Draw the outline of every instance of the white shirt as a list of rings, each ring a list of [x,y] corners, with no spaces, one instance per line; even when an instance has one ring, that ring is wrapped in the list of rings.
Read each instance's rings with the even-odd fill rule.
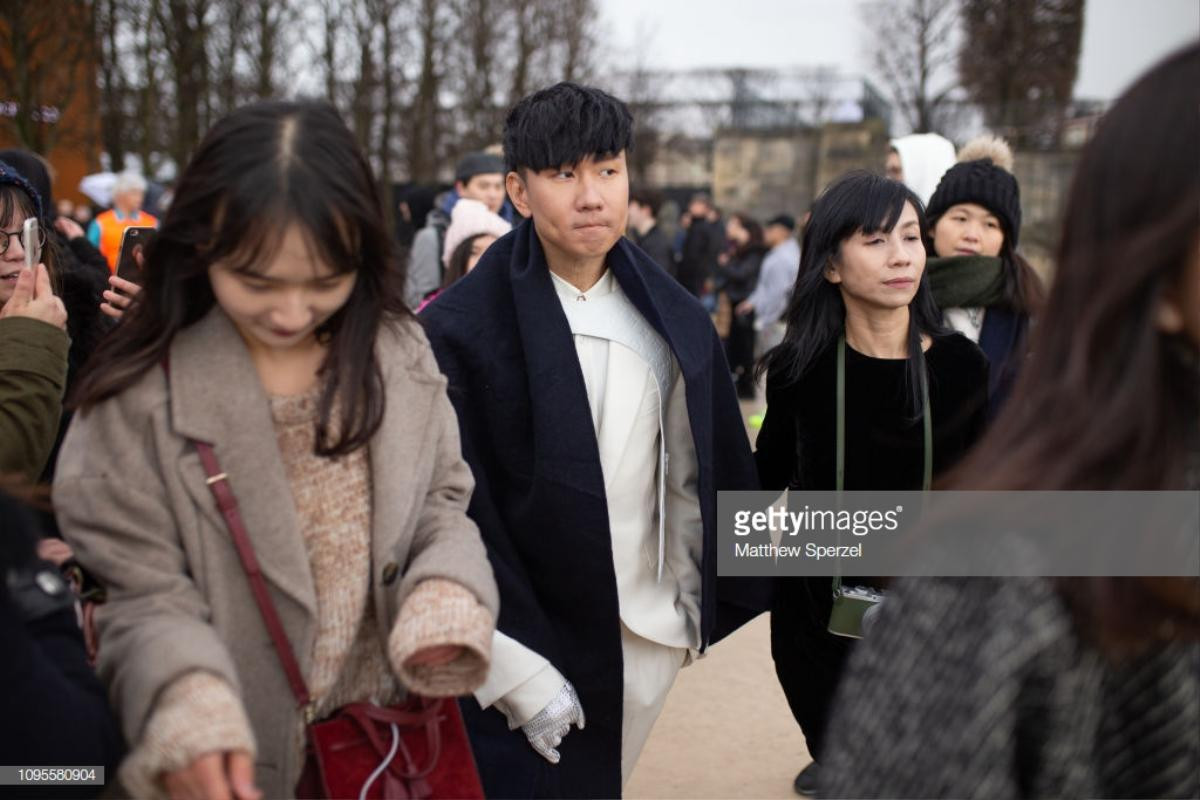
[[[655,375],[637,353],[622,344],[593,336],[573,335],[596,435],[605,484],[622,621],[634,633],[662,646],[697,649],[699,645],[702,527],[697,491],[698,467],[687,413],[684,381],[677,368],[663,419],[670,462],[665,502],[668,533],[665,546],[663,579],[657,579],[659,424],[659,392]],[[485,684],[474,694],[483,708],[494,704],[519,726],[545,707],[566,681],[548,660],[497,630],[493,642],[492,666]],[[622,290],[610,271],[606,271],[594,286],[583,292],[551,272],[558,299],[563,304],[585,302]]]

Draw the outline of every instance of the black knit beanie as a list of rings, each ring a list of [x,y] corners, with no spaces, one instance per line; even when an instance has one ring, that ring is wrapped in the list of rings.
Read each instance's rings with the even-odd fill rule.
[[[23,175],[7,163],[0,161],[0,185],[12,185],[24,192],[29,196],[36,210],[36,216],[43,221],[43,225],[47,221],[46,210],[40,195],[31,182]]]
[[[952,206],[964,203],[974,203],[982,206],[998,217],[1004,227],[1006,239],[1010,242],[1013,249],[1017,247],[1022,218],[1018,183],[1010,172],[995,165],[990,158],[955,164],[944,174],[929,202],[926,213],[932,225]]]
[[[43,218],[48,219],[56,216],[55,205],[52,197],[50,176],[42,159],[30,151],[18,149],[5,149],[0,151],[0,161],[4,163],[26,179],[36,192],[40,199]]]

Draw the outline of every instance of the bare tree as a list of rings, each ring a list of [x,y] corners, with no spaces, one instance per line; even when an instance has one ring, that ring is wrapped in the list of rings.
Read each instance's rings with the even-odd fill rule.
[[[374,21],[379,37],[380,79],[379,84],[378,139],[374,148],[380,179],[385,189],[390,184],[393,168],[395,121],[399,115],[401,101],[400,90],[404,82],[402,68],[396,61],[404,32],[399,27],[405,0],[368,0],[369,15]],[[391,204],[386,202],[385,207],[390,214]]]
[[[215,62],[216,74],[214,79],[216,96],[215,107],[221,113],[227,113],[239,104],[242,94],[239,84],[238,63],[245,50],[248,37],[247,26],[247,15],[248,5],[240,0],[219,0],[217,11],[217,22],[213,27],[219,34],[213,43],[212,51]]]
[[[514,36],[513,48],[515,52],[509,85],[508,105],[513,105],[528,93],[531,85],[534,58],[542,45],[544,27],[549,15],[545,13],[544,3],[539,0],[509,0],[512,4]]]
[[[140,80],[136,91],[131,92],[135,100],[133,120],[124,126],[130,131],[130,144],[136,148],[144,171],[149,174],[155,174],[160,164],[160,153],[164,147],[167,128],[163,123],[162,114],[163,80],[160,54],[164,51],[161,31],[153,24],[128,25],[127,37],[131,35],[136,43],[134,49],[140,68]]]
[[[450,42],[452,49],[446,64],[447,81],[452,81],[457,97],[458,151],[476,151],[498,139],[503,109],[498,102],[497,89],[502,79],[502,70],[506,66],[503,56],[507,51],[505,35],[512,27],[506,24],[513,7],[504,0],[460,0],[455,9],[457,17],[457,30]]]
[[[960,75],[971,99],[981,107],[986,122],[994,131],[1007,137],[1017,147],[1049,147],[1056,143],[1066,111],[1070,103],[1078,66],[1083,22],[1083,0],[965,0],[964,17],[966,36],[959,58]]]
[[[661,113],[662,93],[662,79],[649,67],[647,57],[653,50],[655,32],[643,21],[636,27],[631,58],[632,66],[624,76],[623,85],[616,87],[618,93],[625,101],[634,119],[634,135],[632,152],[628,154],[629,169],[632,178],[639,184],[646,184],[649,168],[657,158],[661,133],[659,129]]]
[[[349,122],[364,152],[369,152],[372,138],[372,124],[374,116],[374,102],[378,84],[378,72],[376,62],[374,29],[373,20],[365,3],[360,0],[351,6],[353,18],[353,49],[358,51],[357,67],[349,88]]]
[[[338,65],[338,44],[340,36],[345,27],[344,23],[345,3],[341,0],[318,0],[317,9],[320,15],[320,33],[319,58],[323,71],[326,98],[332,103],[336,104],[338,97],[337,83]]]
[[[930,132],[940,129],[953,102],[952,94],[958,86],[952,68],[956,55],[954,36],[958,22],[958,0],[894,0],[894,2],[872,2],[863,6],[864,19],[870,37],[869,46],[875,69],[888,88],[899,111],[914,132]]]
[[[298,15],[293,0],[255,0],[250,12],[252,17],[251,28],[253,35],[249,37],[248,46],[253,73],[252,80],[255,96],[261,99],[271,98],[276,92],[276,73],[279,68],[285,44],[285,38]]]
[[[76,17],[71,13],[78,10],[63,2],[24,2],[20,0],[3,0],[0,5],[0,86],[5,86],[16,106],[10,123],[16,138],[22,145],[37,152],[46,153],[56,145],[65,127],[59,123],[84,84],[80,79],[80,73],[93,57],[93,23],[86,13]]]
[[[583,81],[590,78],[593,66],[592,61],[596,45],[595,29],[599,15],[595,0],[560,0],[554,7],[554,38],[561,42],[562,58],[559,79],[569,81]]]
[[[436,179],[439,162],[439,151],[443,146],[441,139],[441,113],[439,93],[442,78],[441,59],[445,48],[444,36],[446,28],[438,12],[441,4],[436,0],[420,0],[416,25],[420,68],[411,105],[407,142],[408,171],[410,179],[416,182],[429,182]]]
[[[290,64],[293,43],[308,43],[318,85],[342,111],[384,183],[401,175],[418,182],[435,181],[447,160],[498,140],[506,108],[531,91],[559,79],[588,80],[597,63],[597,0],[87,0],[0,0],[0,80],[27,115],[0,119],[0,124],[24,127],[17,140],[45,150],[59,129],[34,119],[43,104],[62,108],[74,89],[93,95],[101,145],[117,170],[135,153],[150,173],[169,161],[181,168],[211,123],[249,99],[271,96],[284,87],[284,66]],[[84,70],[66,66],[73,53],[65,38],[64,20],[80,20]],[[68,77],[47,98],[48,64]],[[639,116],[648,123],[654,108],[649,97]],[[36,63],[29,58],[35,50],[56,56]],[[643,142],[639,150],[652,156],[654,143]]]
[[[123,106],[127,90],[125,71],[119,62],[119,51],[117,45],[118,21],[122,14],[123,7],[120,0],[96,0],[93,9],[93,46],[99,86],[101,142],[109,155],[111,168],[118,171],[124,170],[125,140],[127,115]]]
[[[161,30],[169,65],[169,77],[174,90],[175,118],[168,148],[176,164],[183,167],[207,125],[213,102],[209,95],[208,36],[212,0],[153,0],[151,6],[154,21]]]

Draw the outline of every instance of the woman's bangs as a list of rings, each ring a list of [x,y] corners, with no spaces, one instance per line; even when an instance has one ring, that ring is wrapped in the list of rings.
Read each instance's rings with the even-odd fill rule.
[[[906,203],[910,199],[902,184],[881,181],[866,192],[863,202],[862,214],[860,218],[863,222],[861,231],[866,234],[880,232],[889,233],[894,229],[902,214]]]
[[[230,242],[230,248],[214,252],[214,261],[219,261],[232,271],[246,275],[262,275],[270,268],[286,234],[292,226],[298,226],[310,253],[335,276],[357,271],[359,260],[354,242],[353,227],[330,212],[314,214],[311,204],[306,208],[288,208],[280,202],[275,208],[244,218],[246,221],[227,224],[216,235],[217,242]]]
[[[28,218],[37,214],[31,198],[22,190],[12,185],[0,186],[0,225],[5,226],[5,231],[12,220],[18,216]]]

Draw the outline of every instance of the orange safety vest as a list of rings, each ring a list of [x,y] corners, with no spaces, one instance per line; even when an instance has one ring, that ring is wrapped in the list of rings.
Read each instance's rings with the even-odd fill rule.
[[[96,216],[94,221],[100,232],[99,249],[108,262],[111,272],[115,273],[117,268],[117,261],[124,231],[130,227],[158,227],[158,220],[154,216],[142,211],[137,212],[129,217],[119,218],[115,210],[108,210]]]

